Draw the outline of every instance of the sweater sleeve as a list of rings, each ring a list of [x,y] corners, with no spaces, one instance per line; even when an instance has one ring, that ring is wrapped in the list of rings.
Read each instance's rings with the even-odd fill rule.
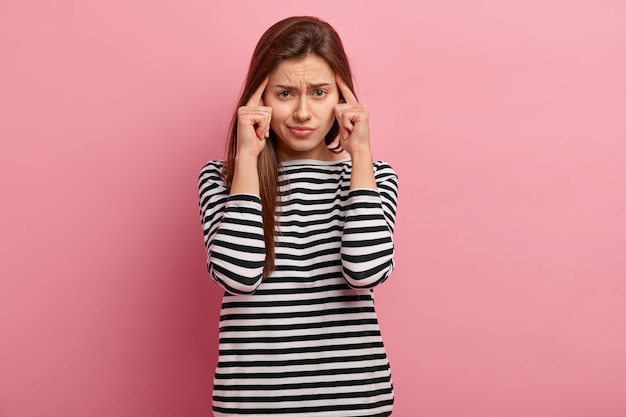
[[[230,195],[221,175],[221,161],[211,161],[202,169],[199,179],[199,199],[201,220],[203,228],[205,247],[207,251],[207,267],[211,278],[226,291],[232,294],[252,294],[262,281],[262,274],[265,258],[265,250],[261,210],[261,201],[258,196],[250,194],[238,194]]]
[[[342,239],[341,255],[343,274],[349,285],[356,288],[371,288],[385,281],[391,273],[394,267],[394,253],[393,234],[397,207],[398,189],[397,175],[391,166],[383,162],[376,162],[374,166],[377,190],[369,189],[351,189],[348,197],[347,208]]]

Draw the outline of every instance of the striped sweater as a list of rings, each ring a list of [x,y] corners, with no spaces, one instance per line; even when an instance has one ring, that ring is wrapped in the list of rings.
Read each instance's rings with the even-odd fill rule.
[[[393,169],[382,161],[373,164],[378,189],[350,189],[351,160],[334,161],[294,160],[282,162],[282,172],[279,178],[280,200],[275,244],[276,270],[263,281],[262,272],[265,258],[260,197],[249,194],[229,194],[221,175],[222,161],[210,161],[202,170],[199,181],[200,210],[208,259],[208,271],[213,280],[225,290],[220,318],[219,357],[214,379],[213,408],[214,416],[351,417],[380,417],[390,415],[393,403],[391,375],[375,311],[372,288],[385,280],[394,267],[393,231],[397,200],[397,177]]]

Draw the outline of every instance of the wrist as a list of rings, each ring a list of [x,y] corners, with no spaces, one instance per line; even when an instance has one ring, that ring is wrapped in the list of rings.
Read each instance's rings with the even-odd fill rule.
[[[259,195],[260,191],[259,186],[259,181],[257,167],[257,158],[244,154],[239,154],[235,156],[234,173],[230,191],[231,194],[250,194]]]
[[[373,161],[373,155],[370,148],[366,147],[367,148],[356,149],[352,149],[350,153],[351,158],[353,163],[355,162],[360,163],[364,163],[371,164]]]
[[[351,155],[352,163],[352,168],[350,188],[352,189],[361,188],[377,189],[373,168],[372,155],[371,151],[359,151],[361,152],[356,152]]]
[[[256,167],[258,162],[258,156],[256,155],[249,154],[244,152],[240,152],[235,155],[235,165],[238,166],[243,166],[248,167],[252,166]]]

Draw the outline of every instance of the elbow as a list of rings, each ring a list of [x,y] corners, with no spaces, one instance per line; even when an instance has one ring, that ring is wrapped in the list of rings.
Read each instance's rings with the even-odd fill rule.
[[[385,281],[391,274],[394,268],[394,260],[392,255],[373,266],[363,265],[357,265],[361,268],[357,268],[349,263],[345,262],[343,264],[343,276],[350,287],[363,289],[375,287]]]
[[[262,275],[263,267],[250,269],[246,268],[225,268],[218,263],[208,262],[208,268],[209,274],[215,282],[227,292],[233,295],[249,295],[254,293],[262,281]]]
[[[367,230],[369,235],[352,233],[346,234],[345,229],[342,242],[341,255],[342,271],[345,279],[349,286],[356,288],[371,288],[385,281],[390,275],[394,267],[394,245],[393,240],[388,228],[385,226],[380,226],[375,231]]]

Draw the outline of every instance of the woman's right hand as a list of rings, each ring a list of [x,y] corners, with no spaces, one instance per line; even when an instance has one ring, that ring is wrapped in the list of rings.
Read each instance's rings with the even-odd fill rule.
[[[256,158],[265,146],[266,141],[269,136],[271,116],[272,110],[270,106],[265,106],[262,97],[268,83],[269,77],[267,77],[261,84],[251,97],[246,104],[238,109],[237,142],[237,155],[251,156]]]

